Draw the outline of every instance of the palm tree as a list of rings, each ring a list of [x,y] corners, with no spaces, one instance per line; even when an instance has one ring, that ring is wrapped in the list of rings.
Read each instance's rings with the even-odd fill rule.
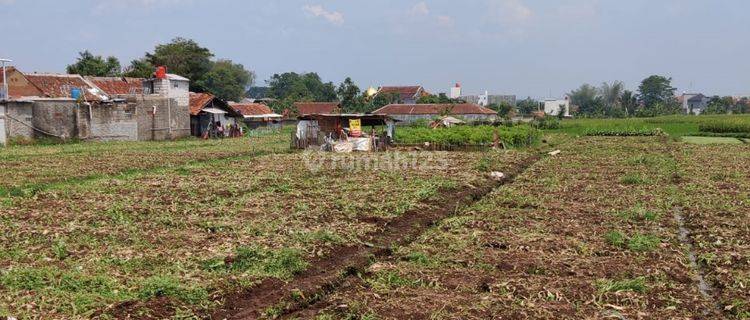
[[[622,98],[624,91],[624,83],[620,81],[615,81],[611,84],[605,82],[600,86],[599,92],[606,105],[607,109],[620,109],[622,102]]]

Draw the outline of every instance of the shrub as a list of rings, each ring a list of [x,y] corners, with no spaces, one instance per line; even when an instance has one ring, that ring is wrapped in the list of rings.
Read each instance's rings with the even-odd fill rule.
[[[666,134],[659,128],[652,129],[646,128],[636,128],[630,127],[632,128],[603,129],[605,128],[588,129],[584,132],[583,136],[619,136],[623,137],[628,136],[662,136]]]
[[[699,129],[701,132],[712,133],[717,133],[721,134],[728,133],[750,133],[750,123],[742,121],[736,120],[734,121],[718,121],[706,122],[699,125]]]
[[[560,129],[561,127],[561,122],[558,118],[552,117],[545,117],[533,121],[531,125],[539,129],[543,129],[547,130],[554,129]]]
[[[505,127],[483,126],[456,126],[449,128],[438,128],[434,129],[422,127],[401,127],[396,130],[396,141],[400,143],[411,144],[419,144],[427,142],[435,144],[458,145],[481,144],[488,144],[494,142],[494,132],[497,130],[500,139],[506,146],[515,147],[522,147],[536,144],[540,140],[541,134],[537,129],[527,126]]]

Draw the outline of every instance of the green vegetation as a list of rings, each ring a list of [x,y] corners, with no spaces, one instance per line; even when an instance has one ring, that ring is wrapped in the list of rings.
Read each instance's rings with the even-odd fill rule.
[[[630,291],[640,293],[645,293],[648,288],[646,284],[646,279],[643,277],[639,277],[634,279],[626,279],[617,281],[608,279],[596,281],[596,287],[600,293],[613,293],[626,291]]]
[[[544,130],[548,132],[555,132],[564,133],[576,136],[582,136],[595,132],[608,132],[612,133],[627,132],[652,132],[656,128],[673,137],[692,136],[702,135],[700,128],[701,125],[711,123],[723,123],[725,122],[734,124],[739,123],[746,125],[750,125],[750,115],[715,115],[697,116],[673,115],[671,116],[665,116],[649,118],[600,119],[569,119],[563,120],[560,129]]]
[[[419,144],[427,142],[437,144],[456,145],[479,144],[489,144],[493,142],[494,138],[494,132],[497,131],[501,142],[510,147],[520,147],[531,146],[539,142],[541,136],[541,132],[528,126],[503,127],[483,126],[456,126],[449,128],[441,128],[433,129],[425,127],[405,127],[396,129],[396,140],[398,143],[411,144]]]

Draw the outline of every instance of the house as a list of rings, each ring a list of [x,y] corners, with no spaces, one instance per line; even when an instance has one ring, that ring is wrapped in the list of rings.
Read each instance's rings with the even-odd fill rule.
[[[385,150],[394,138],[396,120],[387,115],[365,114],[311,114],[298,117],[297,129],[292,135],[292,144],[294,148],[301,149],[312,147],[319,147],[323,150],[340,152]]]
[[[190,119],[191,135],[198,137],[221,137],[219,134],[219,126],[223,127],[224,136],[237,136],[237,132],[231,132],[229,127],[236,128],[239,132],[239,126],[243,118],[242,114],[230,107],[228,103],[208,93],[193,93],[191,92],[189,96],[190,106]]]
[[[711,98],[699,93],[684,93],[682,96],[678,97],[678,101],[681,102],[683,111],[687,114],[694,114],[699,115],[703,113],[708,106]]]
[[[468,103],[472,103],[477,104],[481,106],[486,106],[494,104],[498,105],[505,104],[515,107],[517,103],[517,99],[515,95],[504,95],[490,94],[485,90],[484,94],[476,95],[469,95],[458,98]]]
[[[340,113],[341,111],[339,102],[295,102],[294,106],[299,116],[314,114],[329,114]]]
[[[421,86],[383,86],[378,89],[374,96],[384,95],[393,97],[396,99],[395,103],[408,104],[415,104],[422,97],[431,95]]]
[[[564,99],[548,99],[544,100],[544,113],[547,115],[558,116],[562,110],[565,117],[570,117],[570,99],[567,95]]]
[[[244,117],[244,123],[251,129],[255,129],[261,127],[280,127],[281,123],[282,115],[274,113],[267,105],[259,103],[240,103],[230,102],[229,105]]]
[[[422,119],[430,121],[438,117],[449,115],[454,117],[463,119],[467,121],[495,121],[497,118],[497,112],[488,108],[480,106],[476,104],[464,103],[460,104],[391,104],[374,111],[373,114],[382,115],[387,115],[405,124],[411,123],[418,120]]]
[[[30,139],[41,137],[54,137],[62,139],[76,138],[86,140],[158,140],[173,139],[187,136],[190,132],[187,87],[189,80],[185,79],[179,87],[185,87],[185,91],[169,90],[160,85],[165,81],[167,75],[162,79],[103,78],[76,75],[41,73],[24,73],[11,66],[8,71],[9,100],[1,103],[4,121],[5,139],[0,140],[0,144],[4,144],[7,139],[15,138]],[[158,91],[149,91],[145,89],[146,83],[153,87],[160,87]]]

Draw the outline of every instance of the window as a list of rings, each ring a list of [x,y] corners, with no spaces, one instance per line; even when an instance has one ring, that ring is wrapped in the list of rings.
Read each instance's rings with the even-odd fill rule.
[[[173,86],[174,88],[178,88],[179,86],[180,85],[176,82],[174,82]]]

